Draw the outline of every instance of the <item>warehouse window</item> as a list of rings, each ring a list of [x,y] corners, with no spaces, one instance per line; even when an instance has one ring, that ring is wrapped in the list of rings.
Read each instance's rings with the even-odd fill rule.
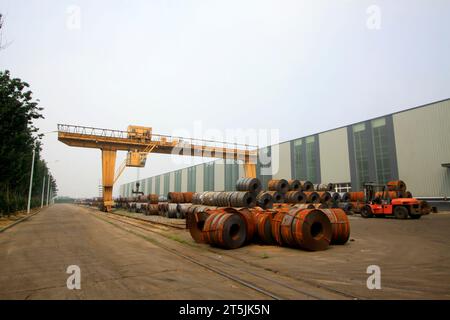
[[[238,161],[230,160],[225,160],[225,164],[224,168],[225,172],[225,191],[234,191],[236,182],[239,177],[239,166],[237,162]]]
[[[392,178],[391,161],[390,153],[389,148],[389,140],[388,133],[386,129],[386,118],[379,118],[381,119],[372,120],[371,124],[372,126],[373,146],[374,150],[375,162],[376,178],[378,183],[385,183]]]
[[[160,188],[160,176],[156,176],[155,179],[155,191],[154,193],[158,195],[161,195]]]
[[[257,174],[257,178],[261,181],[263,189],[266,190],[268,189],[268,182],[272,179],[271,168],[271,158],[272,152],[271,147],[265,147],[267,148],[263,148],[258,152],[257,167],[256,165]]]
[[[196,166],[187,168],[187,179],[188,177],[187,186],[187,191],[190,192],[195,192],[196,188]]]
[[[204,186],[204,191],[213,191],[214,189],[214,173],[215,175],[214,166],[214,162],[209,162],[211,163],[205,163],[204,166],[204,178],[203,176],[204,182],[203,180]]]
[[[293,176],[295,179],[306,180],[306,166],[303,166],[304,162],[303,155],[304,155],[303,148],[303,138],[293,141],[293,163],[294,169]]]
[[[316,143],[315,136],[312,136],[305,138],[306,146],[305,145],[306,153],[306,174],[307,180],[314,182],[312,183],[317,183],[319,182],[317,178],[317,167],[316,162],[317,164],[316,153]]]
[[[177,170],[179,171],[175,171],[174,184],[175,182],[174,191],[177,192],[181,192],[181,186],[182,174],[181,170]]]
[[[353,125],[353,131],[354,149],[356,166],[356,170],[357,180],[358,186],[362,186],[366,182],[370,181],[369,170],[369,163],[367,147],[366,140],[366,127],[364,123]]]
[[[170,173],[166,173],[165,175],[164,173],[164,195],[167,195],[169,193],[170,189]]]
[[[149,189],[148,187],[149,193],[154,193],[153,186],[153,177],[152,177],[148,179]]]

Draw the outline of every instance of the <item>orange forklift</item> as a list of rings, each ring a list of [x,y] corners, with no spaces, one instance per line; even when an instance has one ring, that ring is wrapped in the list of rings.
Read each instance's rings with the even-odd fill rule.
[[[387,186],[373,183],[364,183],[365,204],[361,211],[361,216],[365,218],[393,216],[398,219],[407,219],[409,217],[413,219],[418,219],[422,217],[422,212],[419,200],[415,198],[391,198],[391,194],[388,190]]]

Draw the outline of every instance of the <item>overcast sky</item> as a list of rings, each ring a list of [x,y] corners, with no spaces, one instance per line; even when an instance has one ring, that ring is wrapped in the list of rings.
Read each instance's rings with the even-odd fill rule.
[[[205,131],[225,132],[235,129],[278,129],[281,142],[287,140],[450,97],[450,1],[429,0],[417,1],[343,1],[229,0],[177,1],[173,0],[121,1],[0,0],[0,12],[4,14],[3,44],[7,47],[0,51],[0,68],[10,70],[13,76],[26,80],[44,108],[45,119],[36,123],[42,132],[55,131],[57,122],[125,130],[129,124],[152,126],[155,133],[203,136]],[[49,133],[43,140],[43,154],[56,178],[61,195],[86,197],[98,195],[98,185],[101,178],[100,150],[69,147],[57,141],[56,133]],[[152,154],[139,174],[141,178],[188,166],[187,162],[175,162],[170,157]],[[116,185],[115,195],[120,184],[137,179],[137,169],[128,168]],[[123,151],[118,157],[119,164],[126,155]],[[194,132],[201,125],[202,131]]]

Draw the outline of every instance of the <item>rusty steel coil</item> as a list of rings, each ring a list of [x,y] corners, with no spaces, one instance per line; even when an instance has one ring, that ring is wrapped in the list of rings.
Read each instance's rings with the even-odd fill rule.
[[[331,200],[334,202],[339,202],[341,201],[341,197],[339,193],[335,192],[334,192],[332,193],[331,194]]]
[[[427,201],[423,200],[419,200],[419,205],[420,211],[422,215],[427,215],[431,213],[432,209],[432,208]]]
[[[332,234],[330,244],[335,244],[340,245],[344,244],[349,240],[350,234],[350,223],[346,214],[343,209],[337,208],[332,209],[322,209],[321,211],[327,215],[331,223],[332,229]]]
[[[281,245],[279,246],[283,245],[283,242],[281,234],[281,224],[285,215],[287,214],[287,211],[278,211],[274,216],[272,219],[271,228],[272,226],[272,235],[274,240],[276,244]]]
[[[284,179],[273,179],[268,181],[268,189],[271,191],[276,191],[282,194],[287,193],[285,192],[289,191],[289,186],[288,181],[287,181]]]
[[[157,204],[159,201],[159,196],[156,194],[149,194],[146,196],[148,200],[151,204]]]
[[[365,199],[365,195],[363,191],[358,191],[354,192],[349,192],[351,202],[362,201],[366,200]]]
[[[344,210],[346,214],[348,214],[352,212],[353,210],[353,204],[350,202],[340,202],[339,204],[338,202],[338,207]]]
[[[292,206],[296,205],[295,204],[281,203],[274,203],[273,208],[274,210],[279,211],[286,211],[286,212],[290,210]]]
[[[215,200],[214,204],[221,207],[227,207],[231,206],[231,198],[233,194],[232,192],[218,192],[215,197],[214,200]]]
[[[255,178],[247,177],[249,178],[241,178],[237,180],[236,185],[236,190],[239,191],[248,191],[257,194],[261,191],[262,187],[261,181],[259,179]]]
[[[331,183],[328,183],[324,184],[320,183],[322,184],[314,184],[314,190],[317,191],[333,191],[334,187],[335,186]]]
[[[215,192],[209,191],[204,193],[203,192],[202,203],[202,204],[211,206],[215,206],[216,204],[216,197],[218,193],[219,192]]]
[[[288,180],[289,190],[290,191],[302,191],[302,187],[300,181],[296,179],[291,179],[293,180]]]
[[[252,212],[250,211],[251,209],[243,207],[244,208],[233,208],[227,207],[229,208],[223,208],[224,212],[236,214],[240,215],[243,219],[245,223],[246,229],[246,242],[249,242],[253,240],[256,230],[256,226],[254,222]]]
[[[158,204],[155,204],[151,203],[147,206],[147,211],[145,212],[149,215],[158,215],[159,209],[159,208]]]
[[[328,203],[324,202],[326,203],[315,203],[313,204],[314,208],[319,209],[328,209],[330,207]]]
[[[186,203],[192,203],[192,199],[194,194],[194,192],[183,192],[183,202]]]
[[[343,202],[350,202],[351,200],[351,198],[349,192],[341,192],[339,193],[340,197],[340,201]]]
[[[161,216],[165,216],[167,215],[166,213],[168,209],[168,202],[159,202],[158,205],[158,209],[159,213]]]
[[[315,203],[320,202],[320,197],[318,193],[314,191],[310,192],[304,192],[304,193],[306,196],[306,202],[309,203]]]
[[[360,201],[354,201],[350,202],[352,206],[352,211],[357,213],[361,212],[362,209],[365,205],[365,203]]]
[[[291,225],[292,236],[296,243],[296,246],[309,251],[318,251],[327,249],[330,243],[332,234],[332,225],[327,215],[320,209],[299,209],[293,208],[290,214],[293,218]]]
[[[256,208],[252,209],[253,219],[255,225],[257,237],[262,243],[269,244],[274,244],[274,240],[272,234],[272,228],[271,223],[274,212],[273,211],[259,210]]]
[[[268,209],[273,208],[273,199],[271,194],[267,192],[260,192],[256,197],[256,205],[261,208],[264,209]]]
[[[326,191],[318,191],[317,193],[319,196],[319,201],[322,203],[327,203],[331,201],[331,196],[330,192]]]
[[[196,192],[198,193],[194,193],[193,196],[192,200],[192,204],[202,204],[203,198],[203,196],[204,192]]]
[[[375,196],[375,198],[383,199],[386,198],[394,199],[399,198],[404,198],[404,193],[400,191],[383,191],[385,192],[379,191],[381,192],[376,192],[374,196]]]
[[[307,192],[314,191],[314,187],[313,183],[307,180],[303,181],[300,181],[301,186],[301,190],[305,192],[305,191]]]
[[[183,203],[184,201],[184,197],[182,192],[169,192],[167,196],[168,202],[171,203]]]
[[[300,209],[314,209],[315,207],[315,205],[311,203],[300,203],[302,204],[297,204],[292,207],[294,207]]]
[[[267,193],[271,195],[272,197],[273,203],[284,203],[284,195],[281,193],[277,191],[264,191]]]
[[[203,231],[205,241],[210,244],[216,246],[227,249],[233,249],[241,247],[246,242],[246,225],[244,220],[241,215],[219,211],[217,211],[210,214],[207,218],[204,224]]]
[[[200,243],[204,243],[205,241],[203,237],[203,230],[204,224],[206,220],[210,213],[217,208],[198,205],[194,205],[189,207],[187,211],[186,222],[186,227],[189,231],[192,237],[196,242]]]
[[[288,203],[305,203],[306,201],[306,195],[301,191],[288,191],[285,195],[285,202]]]
[[[409,191],[405,191],[404,196],[406,198],[413,198],[413,196],[411,192]]]
[[[389,191],[398,191],[405,192],[406,190],[406,184],[404,181],[400,180],[396,180],[394,181],[390,181],[387,183],[387,187]]]

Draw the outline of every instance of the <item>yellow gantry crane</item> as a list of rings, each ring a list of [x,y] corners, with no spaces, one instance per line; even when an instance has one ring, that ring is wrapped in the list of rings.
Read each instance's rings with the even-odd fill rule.
[[[58,140],[70,146],[88,148],[97,148],[102,150],[102,176],[104,209],[109,212],[114,203],[112,197],[114,184],[126,167],[145,167],[147,154],[152,153],[170,154],[240,160],[244,163],[245,177],[256,177],[257,147],[248,145],[207,140],[153,134],[151,127],[129,125],[127,131],[124,131],[62,124],[58,124]],[[116,151],[127,151],[127,157],[115,172]]]

